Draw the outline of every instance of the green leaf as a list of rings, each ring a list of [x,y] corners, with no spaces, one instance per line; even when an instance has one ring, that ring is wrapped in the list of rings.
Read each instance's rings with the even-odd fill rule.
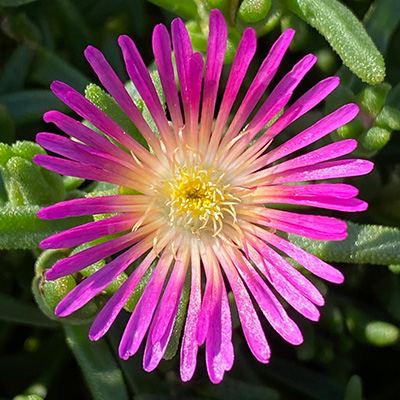
[[[45,317],[41,311],[37,307],[32,304],[21,301],[14,298],[5,294],[0,292],[0,320],[6,321],[19,324],[43,327],[53,328],[57,326],[54,322]]]
[[[289,9],[296,14],[323,35],[340,57],[345,65],[363,81],[370,84],[376,84],[382,82],[385,76],[385,64],[383,58],[361,23],[348,8],[336,0],[286,0]]]
[[[321,373],[316,372],[293,362],[287,361],[276,356],[274,357],[264,372],[268,378],[272,378],[286,387],[289,387],[296,391],[295,393],[301,393],[306,396],[303,398],[318,400],[337,400],[343,398],[343,389],[336,383]],[[297,398],[301,396],[294,395],[293,398]]]
[[[267,17],[267,15],[271,7],[271,0],[243,0],[239,8],[237,16],[245,22],[248,23],[254,23],[258,22]]]
[[[33,2],[38,0],[0,0],[0,6],[11,7],[15,7]]]
[[[107,114],[111,118],[116,122],[128,133],[136,140],[144,146],[148,147],[147,143],[139,131],[127,115],[116,102],[111,96],[98,86],[94,84],[89,84],[85,90],[85,96],[94,104]]]
[[[53,81],[58,80],[66,82],[77,90],[80,91],[84,89],[90,82],[89,78],[57,55],[43,48],[39,48],[37,51],[32,68],[30,79],[45,86],[49,86]]]
[[[224,380],[219,385],[207,386],[204,389],[200,389],[201,393],[211,399],[220,400],[276,400],[280,399],[279,393],[275,390],[263,385],[252,384],[224,376]]]
[[[344,400],[363,400],[362,391],[362,383],[361,378],[357,375],[353,375],[348,382],[346,389]]]
[[[65,331],[67,343],[74,355],[82,371],[91,392],[94,400],[128,400],[128,393],[124,382],[122,373],[118,366],[106,341],[102,340],[98,342],[91,342],[88,337],[88,327],[83,325],[78,325],[74,326],[65,324],[63,326]]]
[[[14,142],[15,138],[15,125],[10,113],[7,107],[2,104],[0,104],[0,127],[1,141],[5,143],[10,143]]]
[[[348,237],[342,241],[319,241],[292,234],[288,234],[288,238],[291,242],[309,252],[326,261],[331,262],[362,263],[383,265],[400,264],[400,229],[377,225],[363,225],[350,222],[347,222],[348,232]]]
[[[197,16],[197,6],[195,0],[186,0],[182,1],[170,0],[148,0],[148,1],[173,13],[187,19],[196,18]]]
[[[3,103],[9,110],[13,119],[14,119],[17,124],[29,123],[30,122],[35,122],[39,119],[41,119],[44,113],[50,110],[57,110],[66,112],[70,109],[62,102],[49,90],[24,90],[26,91],[17,92],[0,97],[0,103]]]
[[[372,38],[378,49],[384,54],[386,53],[389,43],[391,37],[400,22],[400,2],[397,0],[375,0],[371,5],[364,19],[366,29]]]
[[[41,206],[27,205],[29,206],[8,206],[0,207],[0,249],[36,249],[41,241],[47,237],[58,232],[68,229],[86,222],[88,222],[88,218],[83,217],[49,221],[37,218],[37,213]]]
[[[19,45],[8,60],[3,69],[2,73],[0,77],[0,94],[9,93],[23,89],[25,80],[27,76],[29,68],[30,67],[33,55],[33,50],[25,45]]]

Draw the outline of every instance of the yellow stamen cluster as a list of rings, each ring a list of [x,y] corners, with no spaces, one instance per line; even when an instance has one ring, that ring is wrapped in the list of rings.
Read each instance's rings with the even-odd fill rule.
[[[222,183],[224,173],[210,169],[202,169],[198,167],[186,167],[179,169],[171,179],[165,182],[163,190],[167,197],[166,203],[169,222],[174,225],[190,230],[193,234],[198,234],[201,230],[206,229],[210,230],[215,236],[223,229],[223,219],[229,216],[230,220],[235,220],[236,216],[235,205],[241,201],[232,194],[230,185]]]

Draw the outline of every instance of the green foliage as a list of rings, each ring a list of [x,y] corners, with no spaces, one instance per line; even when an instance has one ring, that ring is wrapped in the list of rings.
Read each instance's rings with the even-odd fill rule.
[[[360,400],[364,397],[382,400],[398,398],[399,385],[393,377],[398,373],[400,312],[400,189],[399,158],[400,100],[399,39],[400,3],[396,0],[355,1],[345,0],[196,0],[184,1],[162,0],[40,0],[0,0],[0,141],[0,397],[14,400],[115,399],[218,399],[279,399]],[[225,63],[233,60],[243,30],[250,26],[256,30],[260,45],[255,57],[255,66],[264,56],[282,29],[295,28],[296,35],[291,45],[292,53],[284,57],[282,71],[288,71],[297,59],[310,51],[320,57],[307,84],[334,74],[340,76],[342,85],[329,97],[327,107],[330,111],[347,102],[356,102],[360,108],[359,117],[332,134],[332,139],[355,138],[358,142],[357,156],[372,158],[376,166],[373,175],[348,181],[361,189],[360,197],[371,203],[368,212],[352,217],[357,223],[349,222],[349,237],[341,242],[320,242],[289,235],[290,240],[340,268],[347,279],[338,287],[309,277],[327,298],[319,323],[310,323],[292,312],[305,337],[305,343],[293,350],[271,330],[266,332],[274,355],[268,365],[257,364],[246,347],[236,314],[232,314],[236,364],[220,385],[209,384],[204,365],[204,349],[199,350],[199,363],[194,380],[188,384],[181,384],[179,374],[179,344],[187,309],[189,282],[185,283],[171,341],[159,368],[151,374],[143,372],[141,354],[126,361],[118,360],[117,348],[128,317],[137,303],[154,269],[155,263],[144,276],[106,337],[95,343],[89,341],[87,324],[125,280],[135,265],[131,266],[85,307],[66,318],[56,318],[53,311],[57,304],[76,284],[104,266],[110,259],[102,260],[76,274],[53,281],[46,281],[45,273],[56,261],[83,248],[40,251],[38,246],[41,240],[55,233],[94,219],[88,217],[51,221],[39,220],[36,214],[41,207],[65,199],[110,193],[129,194],[126,188],[54,174],[35,165],[31,157],[44,151],[33,142],[36,132],[56,129],[41,122],[43,113],[52,108],[68,113],[68,108],[51,93],[49,86],[53,80],[65,81],[88,97],[137,140],[144,144],[143,138],[129,119],[103,89],[91,82],[97,79],[81,53],[89,43],[102,50],[124,82],[127,78],[116,39],[123,32],[134,38],[149,67],[163,106],[165,102],[151,52],[151,30],[158,22],[168,24],[175,14],[185,18],[195,50],[205,53],[207,46],[209,10],[220,8],[228,21],[228,41]],[[125,86],[152,129],[157,130],[150,114],[130,81]],[[308,126],[323,113],[320,106],[301,123]],[[340,68],[336,52],[350,70]],[[287,128],[289,135],[298,132],[298,125]],[[385,56],[387,81],[383,82],[385,67],[381,54]],[[243,82],[242,92],[249,87],[251,79]],[[84,380],[76,372],[79,364]]]
[[[88,338],[88,327],[84,325],[80,326],[74,326],[65,324],[64,328],[66,335],[66,340],[68,345],[74,354],[83,373],[94,400],[108,400],[112,399],[119,400],[128,400],[128,394],[124,382],[122,374],[116,362],[110,349],[105,341],[95,342],[91,342]]]
[[[332,47],[340,56],[344,64],[362,80],[370,84],[374,84],[382,82],[385,76],[385,66],[383,58],[368,35],[360,21],[354,15],[350,10],[337,0],[287,0],[286,3],[291,11],[295,13],[310,25],[318,30],[326,39]]]
[[[343,262],[362,263],[384,265],[396,264],[400,263],[400,254],[399,250],[400,238],[400,229],[390,227],[375,225],[362,225],[348,222],[348,237],[342,241],[337,242],[333,241],[318,241],[292,234],[288,234],[290,241],[298,245],[307,251],[326,261],[333,262]]]

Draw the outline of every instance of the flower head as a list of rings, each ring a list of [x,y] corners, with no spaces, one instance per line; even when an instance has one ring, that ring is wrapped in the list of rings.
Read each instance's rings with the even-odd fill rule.
[[[325,145],[302,155],[292,156],[354,118],[359,109],[353,104],[345,105],[278,146],[271,146],[273,139],[289,125],[323,100],[339,83],[335,76],[318,83],[287,108],[291,94],[316,61],[314,55],[307,55],[284,76],[250,120],[251,115],[275,74],[294,34],[291,29],[284,32],[269,51],[229,124],[228,119],[256,48],[256,36],[252,29],[244,30],[219,107],[216,103],[227,38],[226,24],[219,11],[212,11],[204,76],[202,55],[193,51],[186,28],[180,18],[172,22],[172,43],[166,27],[159,24],[153,31],[153,50],[170,118],[166,114],[147,69],[134,44],[126,35],[119,39],[128,73],[149,111],[157,129],[152,129],[108,63],[97,49],[88,46],[85,55],[104,86],[148,142],[148,147],[142,146],[109,117],[87,99],[64,83],[54,81],[52,88],[55,94],[79,115],[93,124],[104,135],[57,111],[46,112],[45,120],[55,124],[75,140],[48,133],[38,133],[37,140],[43,147],[66,158],[43,155],[34,157],[37,164],[62,174],[103,181],[131,189],[131,193],[70,200],[42,209],[38,216],[48,219],[109,213],[113,215],[49,237],[40,244],[42,248],[66,248],[80,245],[111,234],[118,235],[59,261],[46,274],[51,279],[75,273],[100,260],[114,256],[104,267],[85,279],[58,304],[56,315],[65,316],[77,310],[101,292],[133,263],[137,266],[96,317],[90,331],[90,338],[95,341],[105,334],[146,272],[150,275],[146,286],[130,317],[120,343],[119,352],[124,360],[136,353],[147,333],[144,355],[144,368],[148,371],[155,369],[164,355],[171,336],[185,281],[190,283],[190,295],[181,346],[181,377],[185,382],[191,378],[195,370],[198,347],[204,344],[208,373],[212,382],[219,382],[233,365],[232,325],[227,289],[232,290],[244,335],[251,351],[260,362],[267,363],[270,357],[270,349],[259,318],[260,311],[283,338],[294,345],[303,341],[299,328],[286,312],[275,292],[306,318],[316,321],[324,299],[315,286],[286,260],[285,254],[317,276],[334,283],[341,283],[344,277],[338,270],[285,240],[279,232],[289,232],[320,240],[343,240],[346,236],[346,223],[334,218],[282,210],[276,205],[283,204],[308,206],[341,211],[364,211],[368,205],[357,198],[357,189],[345,183],[312,183],[316,180],[363,175],[372,169],[371,162],[355,159],[332,160],[354,151],[357,142],[351,139]],[[173,48],[180,91],[176,83],[171,54]],[[282,114],[266,129],[262,129],[283,110]]]

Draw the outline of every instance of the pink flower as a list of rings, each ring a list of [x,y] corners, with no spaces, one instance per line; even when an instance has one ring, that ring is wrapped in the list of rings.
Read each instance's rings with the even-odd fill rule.
[[[309,181],[364,175],[372,170],[372,162],[356,159],[333,160],[356,149],[356,141],[351,139],[329,144],[299,156],[287,157],[324,137],[356,116],[358,109],[354,104],[345,105],[285,142],[269,150],[274,137],[324,99],[339,83],[338,77],[330,77],[318,83],[296,101],[261,135],[257,136],[270,120],[285,108],[294,90],[316,61],[315,55],[307,55],[277,84],[250,121],[250,116],[275,74],[294,34],[291,29],[284,32],[270,50],[230,123],[228,119],[256,47],[255,31],[247,28],[239,45],[214,123],[214,117],[227,37],[226,25],[220,11],[212,11],[204,78],[202,55],[193,52],[189,37],[183,22],[177,18],[172,24],[172,41],[180,90],[179,95],[171,59],[171,41],[165,25],[155,26],[153,37],[153,50],[170,116],[168,120],[146,67],[131,39],[122,35],[119,40],[128,73],[150,112],[158,131],[152,130],[99,50],[88,46],[85,55],[104,86],[137,127],[149,145],[150,150],[142,146],[91,102],[64,83],[54,81],[52,88],[55,94],[78,114],[104,132],[103,136],[77,121],[57,111],[46,112],[45,121],[51,122],[78,141],[48,133],[38,133],[37,140],[43,147],[66,158],[43,155],[34,156],[37,164],[62,174],[107,182],[132,189],[134,194],[68,200],[41,210],[39,216],[46,219],[109,213],[116,215],[71,229],[48,238],[41,243],[42,249],[74,247],[114,233],[123,234],[57,262],[46,274],[49,280],[75,273],[96,262],[119,253],[113,260],[84,280],[61,301],[56,310],[57,316],[67,316],[84,305],[103,290],[136,260],[137,267],[99,313],[90,330],[90,339],[97,340],[105,334],[150,266],[156,264],[142,295],[131,315],[120,342],[119,353],[124,360],[135,354],[147,334],[143,364],[146,371],[154,370],[162,359],[171,336],[185,279],[190,276],[190,296],[181,347],[181,376],[184,381],[191,379],[195,370],[198,347],[205,344],[207,370],[212,382],[221,382],[225,371],[231,370],[234,358],[231,317],[227,294],[228,287],[232,290],[244,335],[251,351],[260,362],[267,363],[270,357],[270,349],[260,322],[258,308],[276,331],[289,343],[297,345],[304,341],[299,328],[288,315],[271,288],[275,289],[293,308],[310,320],[318,320],[324,300],[318,289],[280,254],[284,253],[315,275],[333,283],[343,282],[343,275],[338,270],[287,241],[275,231],[289,232],[320,240],[343,240],[346,236],[346,223],[334,218],[280,210],[267,205],[289,204],[352,212],[365,210],[368,204],[356,198],[358,189],[343,183],[314,183]]]

